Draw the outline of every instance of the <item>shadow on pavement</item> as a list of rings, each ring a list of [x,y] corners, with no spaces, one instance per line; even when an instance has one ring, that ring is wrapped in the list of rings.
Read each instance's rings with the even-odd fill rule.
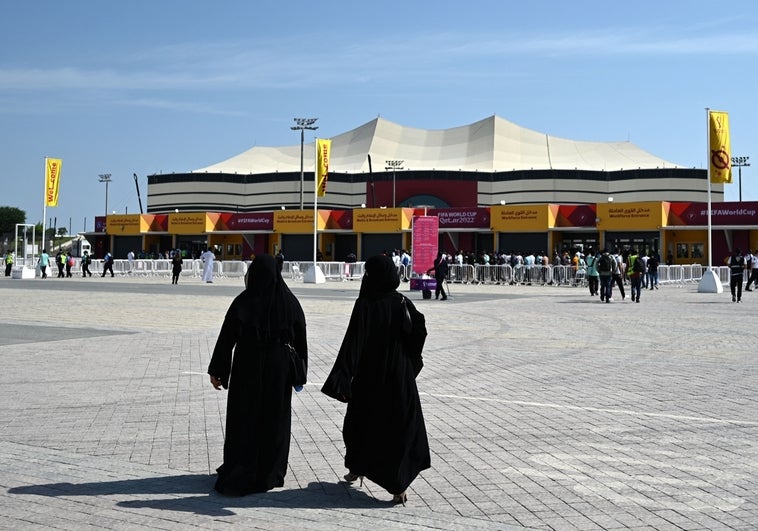
[[[344,483],[311,482],[305,488],[277,490],[240,497],[228,497],[220,495],[213,490],[214,475],[196,474],[82,483],[51,483],[9,488],[8,494],[55,497],[127,495],[134,497],[141,494],[154,495],[167,495],[197,494],[195,496],[181,497],[135,499],[117,502],[118,506],[132,509],[144,508],[190,512],[210,516],[231,516],[235,514],[232,509],[263,507],[325,509],[330,508],[377,509],[391,507],[391,502],[379,500]]]

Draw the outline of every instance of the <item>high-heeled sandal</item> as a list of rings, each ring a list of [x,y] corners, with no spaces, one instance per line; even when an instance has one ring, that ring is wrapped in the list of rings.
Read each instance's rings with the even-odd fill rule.
[[[407,497],[407,496],[406,492],[404,492],[399,494],[393,495],[392,503],[396,504],[400,503],[404,506],[406,505]]]
[[[356,480],[360,480],[360,485],[362,488],[364,476],[356,474],[350,472],[344,476],[344,480],[349,483],[352,483],[356,481]]]

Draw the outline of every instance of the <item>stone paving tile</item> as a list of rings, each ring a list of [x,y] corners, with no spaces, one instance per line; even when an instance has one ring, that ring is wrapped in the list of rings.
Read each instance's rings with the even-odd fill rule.
[[[0,354],[7,376],[0,384],[0,528],[223,529],[242,527],[253,529],[511,529],[754,529],[758,518],[758,363],[752,355],[758,334],[747,327],[732,335],[735,313],[751,315],[758,301],[746,297],[742,305],[732,305],[727,294],[697,294],[694,286],[666,287],[645,296],[641,305],[599,303],[581,289],[497,286],[456,286],[454,299],[443,304],[410,294],[426,317],[429,335],[419,385],[432,451],[432,467],[411,485],[408,507],[391,507],[388,494],[372,484],[350,487],[342,483],[344,451],[340,432],[345,406],[324,398],[318,388],[332,365],[359,283],[321,286],[293,284],[309,319],[311,385],[293,397],[293,436],[286,487],[258,496],[230,500],[212,493],[213,474],[222,457],[225,395],[211,389],[204,374],[221,321],[239,283],[226,279],[209,286],[185,283],[171,292],[152,279],[114,279],[107,290],[87,291],[86,282],[23,287],[24,281],[0,281],[0,333],[15,325],[39,339],[13,334],[0,338]],[[61,297],[89,303],[92,312],[49,313]]]

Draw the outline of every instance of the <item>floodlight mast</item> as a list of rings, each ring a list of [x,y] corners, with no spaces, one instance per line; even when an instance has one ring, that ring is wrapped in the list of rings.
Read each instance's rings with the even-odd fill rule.
[[[312,126],[319,118],[293,118],[297,125],[290,128],[293,130],[300,131],[300,148],[301,146],[300,155],[300,210],[304,210],[304,199],[303,197],[304,191],[304,130],[317,130],[319,126]]]
[[[105,216],[109,215],[108,214],[108,186],[111,181],[111,176],[110,172],[105,174],[98,174],[99,182],[104,182],[106,186],[105,199]]]
[[[386,160],[385,163],[386,163],[385,170],[392,170],[393,180],[393,190],[392,207],[395,208],[396,206],[396,171],[403,169],[402,165],[404,161],[402,160]]]

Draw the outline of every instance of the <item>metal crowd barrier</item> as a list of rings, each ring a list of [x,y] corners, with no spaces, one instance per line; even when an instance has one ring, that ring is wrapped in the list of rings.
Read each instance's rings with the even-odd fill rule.
[[[452,283],[503,284],[578,286],[586,285],[586,271],[569,266],[544,266],[476,265],[449,264],[447,280]],[[172,261],[164,259],[142,259],[136,260],[116,259],[113,265],[114,274],[119,275],[171,277],[172,272]],[[659,285],[694,283],[700,281],[707,267],[699,264],[683,265],[660,265],[657,271]],[[321,262],[317,262],[328,281],[359,280],[363,277],[365,262]],[[244,278],[251,262],[232,260],[227,261],[215,260],[213,266],[213,277],[218,278]],[[312,266],[312,262],[296,262],[284,261],[282,274],[286,279],[301,280],[304,273]],[[204,263],[200,259],[184,259],[182,277],[202,277]],[[728,286],[730,279],[729,266],[716,266],[713,268],[722,284]],[[92,274],[103,274],[103,259],[92,259],[89,268]],[[411,278],[412,266],[398,266],[402,280]],[[75,263],[71,268],[72,275],[81,275],[81,258],[75,258]],[[48,269],[48,276],[57,276],[57,267],[52,256]],[[743,283],[749,278],[750,269],[743,272]],[[24,265],[24,259],[18,259],[15,266]],[[34,258],[30,265],[37,265],[38,258]]]
[[[353,280],[362,278],[364,271],[365,262],[357,262],[353,263],[317,261],[316,264],[321,270],[328,281],[340,281]],[[313,267],[313,262],[290,262],[284,261],[282,271],[282,277],[294,280],[302,280],[304,275]]]

